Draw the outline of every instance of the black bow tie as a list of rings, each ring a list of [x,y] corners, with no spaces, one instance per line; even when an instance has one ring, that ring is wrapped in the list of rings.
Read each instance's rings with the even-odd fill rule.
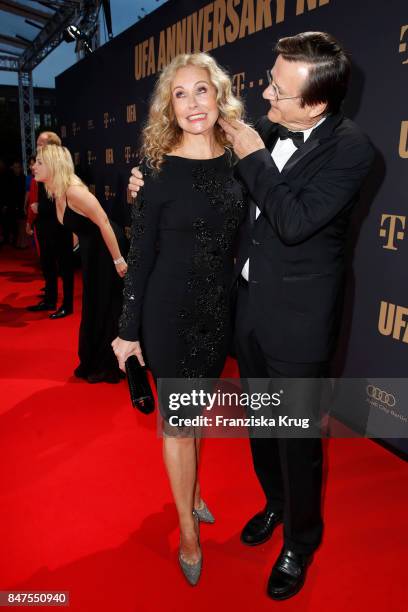
[[[285,140],[290,138],[297,149],[304,143],[304,132],[294,132],[289,130],[285,127],[281,125],[278,125],[278,131],[280,139]]]

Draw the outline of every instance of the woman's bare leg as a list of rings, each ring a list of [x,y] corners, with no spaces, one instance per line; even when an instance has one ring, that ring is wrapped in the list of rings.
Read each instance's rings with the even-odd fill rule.
[[[201,438],[196,436],[195,441],[196,462],[197,466],[197,474],[195,487],[194,494],[194,508],[197,509],[202,507],[203,503],[201,499],[201,492],[198,473],[199,473],[199,462],[200,456]]]
[[[190,563],[196,563],[200,558],[201,554],[198,539],[197,525],[193,515],[194,494],[197,477],[197,451],[194,437],[176,437],[165,435],[163,439],[163,456],[178,514],[180,529],[180,551],[184,559]]]

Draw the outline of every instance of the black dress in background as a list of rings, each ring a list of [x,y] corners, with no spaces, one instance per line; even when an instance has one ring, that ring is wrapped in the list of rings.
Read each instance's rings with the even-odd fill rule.
[[[141,338],[145,358],[155,378],[188,378],[219,377],[225,362],[231,333],[230,298],[235,238],[246,208],[239,183],[234,179],[231,157],[228,152],[218,158],[206,160],[196,160],[167,155],[159,173],[154,173],[143,165],[144,185],[133,207],[132,237],[128,260],[128,272],[125,278],[124,304],[119,333],[120,338],[133,341]]]
[[[78,351],[80,363],[75,371],[75,375],[82,378],[86,378],[91,382],[98,382],[104,380],[108,382],[118,382],[121,377],[116,358],[111,347],[111,342],[118,334],[118,320],[121,312],[123,281],[118,275],[110,253],[105,244],[99,229],[90,219],[72,210],[67,204],[64,212],[63,225],[79,237],[83,282],[81,323],[79,333],[79,347]],[[123,233],[117,225],[111,222],[112,227],[115,233],[121,252],[125,253],[125,239]]]

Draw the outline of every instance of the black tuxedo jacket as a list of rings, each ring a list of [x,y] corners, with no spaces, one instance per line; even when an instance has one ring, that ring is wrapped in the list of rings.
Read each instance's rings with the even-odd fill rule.
[[[289,362],[320,362],[328,359],[333,348],[342,301],[345,245],[352,208],[358,198],[358,192],[374,158],[374,150],[368,139],[353,122],[339,114],[329,116],[312,133],[307,141],[291,157],[280,174],[270,154],[278,138],[277,126],[264,117],[255,125],[267,148],[244,157],[236,166],[238,174],[244,182],[251,197],[250,212],[242,228],[236,267],[236,278],[240,274],[246,259],[250,257],[249,288],[250,315],[259,342],[268,355],[273,359]],[[255,221],[255,202],[262,212]]]

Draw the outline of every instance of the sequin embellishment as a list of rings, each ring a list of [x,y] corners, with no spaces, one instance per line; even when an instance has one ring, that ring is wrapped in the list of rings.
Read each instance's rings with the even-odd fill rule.
[[[201,166],[193,170],[193,189],[206,195],[210,208],[218,213],[219,225],[216,227],[203,217],[196,218],[193,223],[195,238],[194,250],[191,261],[190,276],[187,282],[187,288],[190,295],[192,306],[189,310],[183,309],[179,312],[178,336],[184,341],[184,353],[179,362],[179,375],[188,378],[201,378],[210,375],[211,368],[216,365],[219,360],[229,324],[229,293],[228,278],[224,270],[225,253],[232,248],[234,237],[245,207],[245,202],[237,198],[232,189],[234,182],[231,177],[220,174],[214,168],[209,169]]]

